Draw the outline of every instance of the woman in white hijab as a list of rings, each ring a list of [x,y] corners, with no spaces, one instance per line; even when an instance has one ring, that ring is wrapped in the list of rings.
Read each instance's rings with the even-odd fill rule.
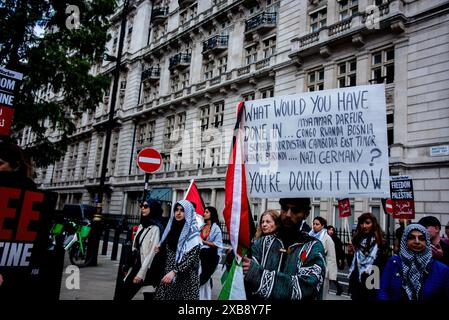
[[[169,221],[160,241],[159,250],[165,250],[166,254],[164,274],[160,284],[157,289],[155,297],[156,300],[199,300],[199,264],[200,266],[199,258],[200,254],[201,240],[193,206],[188,200],[181,200],[175,204],[174,209]]]

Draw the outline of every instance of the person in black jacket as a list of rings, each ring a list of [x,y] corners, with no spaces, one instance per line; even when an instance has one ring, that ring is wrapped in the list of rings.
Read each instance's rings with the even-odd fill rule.
[[[345,266],[345,254],[343,249],[343,245],[341,239],[337,236],[335,232],[335,228],[331,225],[327,226],[327,231],[329,235],[332,239],[334,243],[336,252],[336,256],[337,266],[339,270],[343,270]],[[342,295],[340,294],[344,291],[343,290],[341,286],[337,278],[337,280],[333,281],[336,286],[337,290],[337,295]]]

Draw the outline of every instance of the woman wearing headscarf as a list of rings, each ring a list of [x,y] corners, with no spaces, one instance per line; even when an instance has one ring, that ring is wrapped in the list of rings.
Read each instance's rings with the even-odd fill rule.
[[[159,250],[166,250],[166,258],[165,262],[164,275],[156,291],[155,300],[199,300],[199,264],[200,248],[202,244],[193,206],[188,200],[181,200],[175,204],[174,209],[160,242],[159,246]]]
[[[376,300],[376,289],[366,287],[366,280],[371,274],[374,266],[382,270],[386,260],[385,247],[381,229],[374,214],[368,212],[363,214],[359,217],[355,233],[352,242],[354,250],[354,255],[351,266],[349,270],[349,289],[352,300]]]
[[[324,218],[320,217],[315,217],[313,221],[312,229],[309,233],[309,235],[318,239],[321,241],[324,247],[326,260],[326,271],[325,280],[323,285],[323,289],[321,294],[321,298],[329,299],[328,295],[329,289],[329,281],[336,281],[337,277],[337,268],[335,246],[332,238],[328,235],[326,227],[327,226],[327,222]]]
[[[210,206],[205,208],[204,215],[204,224],[201,229],[200,234],[202,240],[202,244],[200,254],[201,271],[200,278],[200,300],[211,300],[212,290],[212,284],[211,277],[217,266],[221,256],[223,243],[222,242],[222,233],[219,224],[218,214],[216,208]]]
[[[162,209],[159,202],[147,199],[141,202],[140,207],[141,214],[140,221],[133,243],[131,258],[124,280],[124,284],[119,295],[119,300],[131,300],[142,286],[142,292],[144,295],[145,300],[151,300],[154,294],[155,290],[154,286],[148,285],[144,286],[144,282],[146,275],[156,253],[155,249],[159,243],[163,228],[161,221],[162,213]]]
[[[411,224],[406,227],[402,236],[400,244],[399,255],[391,257],[386,265],[382,275],[378,295],[379,300],[449,300],[449,268],[442,263],[432,258],[431,244],[429,235],[425,227],[418,224]]]

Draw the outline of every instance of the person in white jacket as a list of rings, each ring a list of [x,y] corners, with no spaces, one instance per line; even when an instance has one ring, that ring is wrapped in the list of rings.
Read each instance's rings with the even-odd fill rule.
[[[129,267],[124,278],[124,283],[121,292],[119,300],[132,300],[136,293],[142,288],[142,292],[145,300],[150,300],[154,297],[155,288],[150,285],[144,285],[144,280],[156,253],[155,249],[159,242],[163,231],[163,227],[161,222],[162,210],[158,201],[145,200],[140,204],[141,218],[133,243],[131,258]]]
[[[322,293],[322,298],[325,300],[329,299],[328,293],[329,289],[329,282],[337,279],[337,265],[336,258],[335,245],[332,239],[328,234],[326,229],[327,223],[326,219],[320,217],[316,217],[313,221],[312,229],[308,234],[320,240],[323,244],[325,250],[326,260],[326,274]]]

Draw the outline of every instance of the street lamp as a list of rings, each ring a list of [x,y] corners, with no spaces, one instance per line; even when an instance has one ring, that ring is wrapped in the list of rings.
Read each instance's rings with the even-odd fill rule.
[[[91,252],[87,254],[92,257],[90,265],[94,266],[97,265],[97,261],[99,245],[102,229],[102,206],[108,162],[108,158],[114,120],[115,107],[117,95],[119,78],[120,78],[120,67],[123,49],[129,5],[130,0],[125,0],[123,6],[121,17],[121,25],[118,50],[117,57],[115,57],[105,54],[105,60],[116,61],[116,66],[114,70],[113,86],[108,120],[106,124],[106,137],[101,170],[101,174],[97,197],[97,209],[93,219],[90,239],[92,244],[87,247]]]

